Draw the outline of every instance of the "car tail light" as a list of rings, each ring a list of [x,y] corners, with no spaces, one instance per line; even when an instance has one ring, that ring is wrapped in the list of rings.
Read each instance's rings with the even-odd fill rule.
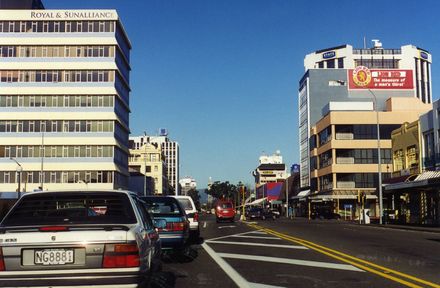
[[[5,270],[5,266],[3,257],[2,248],[0,248],[0,271],[4,271]]]
[[[119,268],[136,267],[140,266],[139,253],[138,248],[136,244],[106,244],[105,249],[102,266],[104,268]]]
[[[199,220],[199,214],[196,212],[194,215],[193,220],[194,218],[194,222],[198,222]]]
[[[166,226],[166,230],[171,231],[182,231],[186,230],[188,224],[186,223],[188,222],[168,222]]]
[[[54,232],[67,231],[68,229],[68,227],[66,226],[46,226],[44,227],[40,227],[39,230],[41,232]]]

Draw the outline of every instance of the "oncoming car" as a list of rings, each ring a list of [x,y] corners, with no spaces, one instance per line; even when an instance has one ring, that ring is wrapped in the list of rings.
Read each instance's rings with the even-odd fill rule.
[[[150,274],[155,265],[159,265],[161,253],[160,240],[150,217],[138,198],[128,191],[56,191],[27,193],[14,205],[0,224],[0,287],[116,287],[137,287],[148,283]],[[93,208],[98,207],[105,210],[98,214]]]

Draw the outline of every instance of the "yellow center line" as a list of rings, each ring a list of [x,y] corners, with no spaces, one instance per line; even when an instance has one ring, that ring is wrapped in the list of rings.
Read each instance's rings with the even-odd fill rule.
[[[400,279],[404,278],[429,286],[429,287],[440,288],[440,285],[391,269],[373,263],[323,246],[317,244],[309,241],[288,235],[260,226],[248,224],[250,226],[255,229],[260,229],[268,233],[276,236],[288,241],[296,243],[304,246],[326,255],[333,258],[350,264],[354,266],[364,270],[370,272],[399,283],[409,287],[416,288],[423,287],[407,281],[402,279]],[[395,276],[401,276],[400,277],[402,278],[398,278]],[[370,267],[376,268],[376,270]],[[394,276],[390,274],[394,274]]]

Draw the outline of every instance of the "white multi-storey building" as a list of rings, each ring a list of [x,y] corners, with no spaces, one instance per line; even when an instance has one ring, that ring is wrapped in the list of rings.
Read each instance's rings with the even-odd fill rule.
[[[299,121],[300,175],[300,186],[305,189],[310,188],[316,190],[316,183],[311,183],[310,171],[311,167],[310,158],[310,141],[315,141],[311,138],[310,129],[325,115],[330,102],[369,102],[372,106],[373,96],[377,98],[377,110],[382,111],[386,110],[386,101],[391,97],[415,97],[428,104],[432,102],[431,68],[432,56],[427,50],[411,45],[407,45],[393,49],[383,48],[379,40],[375,40],[372,48],[354,48],[350,45],[345,45],[319,50],[305,56],[304,62],[305,72],[299,83],[298,103]],[[371,72],[372,80],[369,85],[360,89],[356,87],[352,76],[355,68],[361,66],[367,67]]]
[[[256,188],[267,183],[271,183],[282,182],[287,177],[286,168],[279,150],[272,155],[263,155],[259,157],[259,165],[253,173],[255,178]]]
[[[177,195],[181,194],[179,190],[179,146],[178,142],[172,141],[169,139],[167,135],[153,136],[146,135],[142,136],[138,136],[130,137],[130,149],[140,149],[146,143],[156,143],[160,145],[163,153],[165,157],[167,172],[166,178],[168,179],[170,185],[174,190],[174,194]]]
[[[126,188],[128,181],[129,87],[129,57],[131,46],[123,27],[115,10],[0,10],[0,191],[13,191],[17,189],[17,180],[21,178],[21,191],[31,191],[35,189],[54,189],[87,188],[91,189]],[[17,166],[21,164],[22,172],[16,172]]]
[[[179,183],[181,187],[181,194],[183,195],[187,195],[188,191],[192,190],[197,188],[197,183],[195,179],[189,176],[188,176],[179,180]]]

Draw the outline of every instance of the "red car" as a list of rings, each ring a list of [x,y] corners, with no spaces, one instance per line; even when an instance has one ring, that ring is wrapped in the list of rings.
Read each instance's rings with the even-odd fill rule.
[[[234,206],[232,202],[230,201],[225,200],[221,200],[217,202],[216,207],[215,213],[216,215],[216,219],[217,223],[221,221],[222,220],[228,220],[232,222],[234,222],[235,212]]]

